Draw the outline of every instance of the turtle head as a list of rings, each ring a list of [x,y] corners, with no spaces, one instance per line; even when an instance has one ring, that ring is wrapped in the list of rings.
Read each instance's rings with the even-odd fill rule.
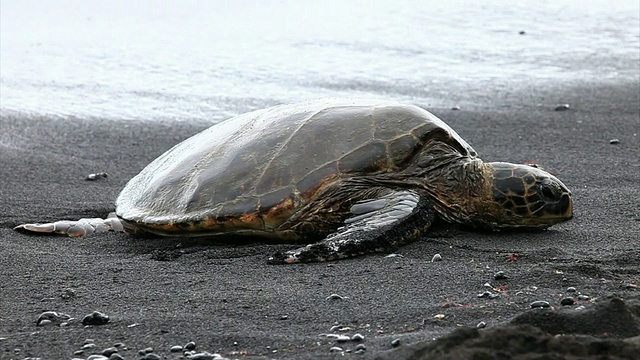
[[[538,168],[528,165],[522,165],[498,162],[487,163],[487,175],[491,175],[492,180],[490,193],[491,205],[483,208],[478,214],[481,218],[479,222],[486,226],[494,229],[509,228],[542,229],[567,220],[571,219],[573,215],[573,206],[571,193],[563,183],[554,176]]]

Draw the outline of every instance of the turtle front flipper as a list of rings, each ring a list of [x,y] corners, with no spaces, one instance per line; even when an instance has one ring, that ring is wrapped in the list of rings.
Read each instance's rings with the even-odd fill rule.
[[[312,244],[293,250],[276,254],[268,260],[273,264],[289,264],[303,262],[311,262],[328,261],[357,256],[377,252],[391,251],[397,247],[415,240],[425,233],[434,220],[435,212],[428,200],[413,191],[390,189],[379,197],[358,202],[352,206],[350,210],[352,215],[344,221],[345,225],[339,228],[320,242]]]
[[[22,224],[13,228],[17,231],[27,231],[33,233],[45,233],[66,235],[73,237],[84,236],[99,232],[105,232],[110,231],[121,232],[125,232],[125,227],[121,220],[114,215],[116,214],[110,214],[106,219],[98,218],[85,218],[74,221],[66,220],[58,221],[50,223],[34,223]]]

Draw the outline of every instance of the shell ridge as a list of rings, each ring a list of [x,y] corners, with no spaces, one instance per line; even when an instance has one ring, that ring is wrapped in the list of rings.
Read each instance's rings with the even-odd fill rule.
[[[283,149],[287,147],[291,140],[306,123],[311,119],[321,112],[327,109],[329,106],[323,106],[322,108],[314,112],[307,117],[301,121],[300,125],[296,127],[296,128],[287,138],[287,139],[280,144],[275,151],[273,155],[267,164],[263,169],[260,175],[256,184],[260,184],[262,181],[266,173],[270,168],[275,160],[279,157]]]

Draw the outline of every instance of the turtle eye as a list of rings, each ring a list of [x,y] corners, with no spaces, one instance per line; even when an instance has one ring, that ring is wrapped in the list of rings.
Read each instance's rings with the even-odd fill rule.
[[[550,201],[554,201],[558,198],[557,194],[556,189],[552,184],[546,183],[545,184],[544,182],[539,184],[539,192],[544,200]]]

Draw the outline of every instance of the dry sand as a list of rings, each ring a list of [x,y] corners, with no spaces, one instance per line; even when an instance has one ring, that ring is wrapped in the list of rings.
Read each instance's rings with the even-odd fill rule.
[[[356,342],[338,343],[321,333],[363,334],[366,350],[363,355],[346,354],[358,358],[445,358],[444,352],[463,351],[460,356],[483,352],[491,356],[549,351],[543,358],[571,358],[560,349],[592,350],[605,356],[624,358],[640,350],[640,330],[638,305],[640,274],[640,89],[637,79],[625,84],[573,84],[513,93],[504,90],[484,107],[458,110],[430,109],[460,133],[487,161],[536,162],[555,173],[575,194],[575,219],[542,232],[480,233],[441,226],[429,237],[398,250],[404,256],[388,258],[381,254],[329,263],[277,266],[266,264],[267,255],[290,246],[213,244],[172,238],[138,238],[123,234],[109,234],[77,239],[53,236],[37,237],[14,232],[11,227],[24,222],[106,215],[114,210],[113,201],[124,184],[154,158],[179,141],[205,128],[208,124],[103,121],[99,119],[24,118],[5,113],[0,120],[0,359],[57,359],[86,358],[120,342],[127,346],[119,351],[125,359],[138,359],[138,350],[150,347],[169,360],[180,356],[169,352],[170,346],[196,342],[198,351],[216,352],[230,358],[343,358],[342,352],[329,353],[332,346],[355,350]],[[56,325],[36,326],[37,317],[44,311],[58,311],[79,319],[95,310],[109,315],[108,325],[84,327],[78,319],[62,327]],[[585,332],[598,338],[571,336],[572,347],[517,345],[554,341],[549,334]],[[522,327],[505,329],[502,325],[517,316],[544,329]],[[87,173],[108,172],[108,180],[84,181]],[[529,310],[535,300],[549,301],[553,309]],[[574,326],[579,305],[592,312]],[[429,341],[462,327],[472,327],[435,342]],[[571,295],[577,304],[561,307],[560,300]],[[558,103],[570,103],[569,111],[553,111]],[[486,290],[499,295],[492,299],[477,297]],[[496,271],[504,271],[508,279],[494,280]],[[387,354],[394,339],[399,339],[400,347]],[[561,308],[569,309],[569,317],[555,316]],[[88,341],[97,345],[74,355]],[[444,259],[439,262],[430,262],[436,252]],[[333,293],[343,296],[342,300],[326,299]],[[479,322],[486,322],[486,329],[474,330]],[[517,254],[517,261],[506,261],[511,254]],[[500,341],[472,341],[486,337]],[[344,332],[330,329],[342,324]],[[578,301],[578,294],[589,297]]]

